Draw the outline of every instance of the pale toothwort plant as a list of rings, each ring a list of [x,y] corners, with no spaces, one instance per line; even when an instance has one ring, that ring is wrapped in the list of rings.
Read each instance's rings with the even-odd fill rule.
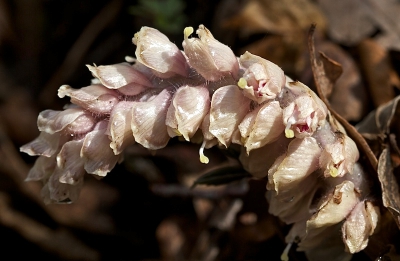
[[[41,133],[35,140],[21,147],[21,151],[38,157],[26,180],[43,180],[42,195],[46,203],[59,203],[72,202],[77,199],[86,173],[105,177],[122,158],[123,151],[130,145],[137,143],[150,150],[156,150],[166,146],[170,138],[181,135],[188,142],[201,135],[202,141],[199,151],[201,163],[209,163],[203,150],[218,145],[226,148],[232,143],[242,145],[240,160],[246,170],[256,178],[268,177],[267,196],[270,212],[293,226],[286,239],[288,245],[281,258],[287,260],[287,252],[292,243],[297,243],[299,251],[305,251],[310,260],[350,260],[352,253],[359,252],[367,246],[369,236],[375,231],[379,217],[379,209],[366,197],[370,192],[363,169],[357,161],[360,156],[356,145],[346,134],[343,128],[333,119],[324,103],[305,85],[286,76],[278,65],[248,52],[237,58],[229,47],[216,40],[207,28],[201,25],[196,32],[199,38],[190,37],[194,30],[190,27],[184,29],[183,52],[163,34],[156,29],[144,27],[134,36],[133,43],[137,46],[135,59],[128,57],[126,63],[103,66],[87,66],[95,78],[90,86],[74,89],[66,85],[59,87],[58,97],[70,96],[71,102],[63,111],[44,110],[38,117],[38,127]]]

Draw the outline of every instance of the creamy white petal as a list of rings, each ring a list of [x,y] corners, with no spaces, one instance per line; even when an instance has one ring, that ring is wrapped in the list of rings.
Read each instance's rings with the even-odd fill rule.
[[[167,111],[170,105],[172,96],[168,90],[164,89],[163,91],[151,100],[144,102],[134,102],[132,108],[132,118],[131,127],[135,141],[146,148],[154,150],[162,148],[166,146],[170,137],[169,137],[165,123]]]
[[[64,85],[59,88],[58,94],[60,98],[68,95],[71,99],[71,103],[81,106],[81,107],[94,113],[105,114],[109,114],[114,106],[119,102],[118,93],[101,85],[92,85],[78,89],[74,89],[67,85]]]
[[[295,139],[290,142],[287,153],[284,155],[278,158],[274,164],[268,172],[269,188],[275,190],[278,194],[296,188],[300,182],[317,169],[319,168],[318,160],[321,152],[321,150],[316,140],[310,136],[303,139]]]
[[[127,63],[120,63],[118,64],[109,65],[103,66],[94,66],[86,65],[95,77],[99,79],[101,83],[108,88],[113,89],[118,89],[129,84],[134,83],[139,86],[151,87],[153,86],[149,79],[143,74]]]
[[[56,166],[56,164],[55,155],[51,157],[47,157],[41,156],[37,158],[34,165],[30,170],[25,180],[26,181],[34,181],[43,180],[49,177],[53,172]]]
[[[59,182],[68,184],[73,185],[77,184],[83,177],[86,172],[84,169],[84,160],[80,156],[80,152],[82,148],[83,144],[83,139],[79,140],[66,142],[58,154],[56,158],[57,163],[57,167],[62,170],[59,178]]]
[[[284,131],[285,127],[283,124],[282,114],[282,110],[280,106],[278,101],[273,101],[265,104],[261,106],[255,110],[246,115],[242,123],[238,126],[242,136],[245,141],[245,146],[248,152],[254,149],[260,148],[266,144],[270,143],[277,139],[280,134]],[[251,120],[246,119],[251,117]],[[247,124],[248,121],[251,124]]]
[[[106,176],[108,172],[112,170],[118,161],[120,157],[115,155],[110,147],[110,140],[106,134],[106,131],[108,122],[102,121],[97,124],[95,129],[86,135],[80,152],[80,156],[84,159],[84,168],[88,173],[93,174],[100,176]]]
[[[210,122],[209,131],[217,138],[219,142],[227,147],[230,145],[232,138],[233,133],[237,128],[240,123],[244,117],[250,110],[250,104],[251,100],[243,96],[242,92],[235,85],[228,85],[220,88],[214,92],[211,103],[210,114]]]
[[[41,156],[50,157],[55,154],[58,150],[59,148],[59,144],[61,138],[59,133],[49,134],[45,132],[41,132],[37,138],[29,143],[22,146],[20,149],[21,152],[24,152],[31,156],[37,156],[37,155]]]
[[[362,250],[368,245],[369,236],[372,235],[376,227],[379,214],[379,210],[378,207],[374,207],[371,202],[367,201],[362,201],[357,204],[346,219],[342,227],[342,235],[347,251],[353,254]]]
[[[131,126],[132,118],[132,107],[134,102],[126,101],[121,101],[114,107],[111,113],[108,128],[109,128],[108,132],[110,133],[111,139],[110,147],[112,148],[115,155],[122,153],[125,148],[130,145],[134,144],[135,140],[133,134]]]
[[[331,226],[340,222],[347,216],[359,201],[358,194],[356,191],[352,182],[346,180],[340,184],[335,187],[334,191],[320,206],[317,212],[307,222],[307,229],[311,229],[318,228],[326,226]]]
[[[244,53],[246,54],[241,55],[239,60],[241,67],[245,70],[243,76],[238,82],[238,86],[242,88],[245,96],[255,101],[260,104],[265,101],[275,99],[281,91],[285,84],[286,80],[284,73],[280,67],[273,63],[258,56],[252,54],[248,52]]]
[[[195,133],[201,124],[205,115],[209,112],[210,104],[209,92],[207,88],[200,86],[196,87],[184,86],[178,89],[174,95],[172,102],[167,113],[166,123],[170,137],[182,135],[188,142]]]
[[[187,55],[189,63],[194,69],[208,81],[217,81],[227,76],[230,76],[236,78],[238,73],[239,67],[237,59],[230,48],[216,40],[208,29],[201,24],[196,32],[200,38],[188,38],[193,32],[193,28],[189,27],[185,28],[183,46],[186,55]]]
[[[186,77],[188,74],[186,59],[182,53],[174,43],[170,42],[166,36],[156,29],[148,27],[142,27],[140,31],[136,33],[133,39],[133,43],[137,46],[135,54],[139,62],[152,69],[154,74],[162,78],[168,78],[178,74]]]

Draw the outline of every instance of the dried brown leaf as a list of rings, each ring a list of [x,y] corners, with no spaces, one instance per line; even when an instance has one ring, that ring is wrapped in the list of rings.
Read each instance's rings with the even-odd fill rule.
[[[394,88],[392,87],[400,85],[400,81],[396,73],[395,74],[391,65],[388,53],[384,48],[375,41],[371,39],[367,39],[362,41],[358,47],[358,50],[360,58],[361,66],[367,81],[371,98],[375,106],[377,107],[391,100],[395,97]]]
[[[387,135],[392,131],[390,129],[393,123],[395,127],[396,125],[395,119],[397,119],[397,114],[400,114],[400,109],[398,105],[399,104],[400,96],[398,96],[390,102],[384,104],[379,107],[374,111],[369,114],[362,122],[357,125],[357,129],[362,133],[376,134],[376,135],[380,134]]]
[[[395,0],[382,0],[378,1],[372,0],[339,0],[335,1],[325,0],[318,0],[319,5],[325,14],[329,23],[328,33],[332,39],[346,45],[353,45],[358,43],[378,30],[383,32],[376,36],[378,42],[386,49],[391,49],[400,50],[400,21],[397,16],[400,12],[400,3]]]
[[[332,81],[336,83],[329,98],[330,103],[333,109],[337,112],[344,118],[349,121],[359,121],[366,114],[368,103],[367,92],[362,81],[361,74],[356,63],[352,57],[338,45],[329,41],[325,41],[316,47],[326,55],[320,57],[324,60],[326,56],[338,62],[341,66],[341,68],[328,61],[324,62],[324,67],[331,72],[328,74],[332,74]],[[338,77],[335,81],[335,69]],[[343,74],[339,75],[341,70]],[[334,68],[330,69],[333,65]]]
[[[400,110],[399,102],[400,96],[398,96],[390,102],[380,106],[374,111],[370,113],[366,119],[357,126],[361,133],[367,133],[370,138],[378,140],[384,148],[379,157],[378,168],[378,178],[381,184],[383,205],[388,208],[388,209],[393,216],[400,229],[400,200],[399,187],[395,176],[393,172],[393,163],[392,158],[397,159],[398,157],[398,146],[395,139],[396,139],[395,135],[397,131],[393,133],[393,125],[396,129]]]
[[[399,187],[396,179],[393,173],[393,168],[390,156],[390,148],[385,148],[382,152],[379,158],[378,171],[378,177],[381,184],[383,205],[387,208],[393,216],[399,228],[400,228],[400,200]]]
[[[331,80],[334,79],[334,75],[330,75],[331,72],[325,70],[324,64],[321,60],[321,58],[316,56],[313,34],[315,30],[315,23],[310,29],[308,42],[309,46],[311,65],[318,95],[321,99],[326,105],[331,113],[336,119],[341,124],[342,124],[346,131],[348,136],[353,139],[357,146],[364,154],[367,158],[370,163],[372,168],[376,171],[378,162],[374,154],[362,135],[345,119],[335,112],[331,106],[325,94],[324,90],[328,90],[332,89],[334,82]]]
[[[289,0],[283,0],[279,1],[273,0],[252,0],[247,2],[238,14],[225,23],[231,27],[240,28],[246,35],[259,32],[266,32],[280,35],[290,33],[302,31],[302,29],[307,29],[311,23],[318,23],[319,27],[322,29],[326,27],[326,22],[324,17],[319,9],[312,1],[306,0],[299,0],[295,1]]]

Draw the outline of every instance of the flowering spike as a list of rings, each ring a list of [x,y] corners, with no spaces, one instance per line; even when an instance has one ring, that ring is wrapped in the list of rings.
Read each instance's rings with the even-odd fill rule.
[[[95,78],[90,86],[74,89],[67,85],[60,86],[58,97],[70,96],[72,104],[62,111],[47,110],[40,113],[37,124],[41,133],[37,139],[21,147],[21,151],[38,157],[26,180],[43,180],[42,195],[46,203],[68,203],[77,199],[83,183],[85,172],[103,177],[120,161],[126,148],[135,142],[152,151],[165,147],[171,137],[180,136],[180,140],[194,142],[203,140],[199,150],[199,161],[206,164],[210,161],[203,151],[218,144],[227,147],[232,143],[239,144],[241,153],[239,159],[244,169],[256,178],[268,178],[266,195],[269,203],[269,212],[281,218],[283,222],[293,225],[286,239],[288,244],[280,259],[287,260],[289,248],[294,242],[298,243],[298,251],[305,251],[310,260],[322,260],[326,259],[349,260],[351,255],[343,251],[343,242],[350,253],[361,251],[366,245],[377,224],[379,216],[378,209],[365,199],[371,195],[371,186],[358,160],[359,155],[356,144],[346,135],[344,130],[330,115],[324,103],[306,86],[287,77],[279,66],[260,57],[247,52],[238,59],[229,47],[216,40],[208,29],[201,25],[196,31],[198,38],[190,37],[195,30],[191,27],[184,28],[183,52],[163,34],[154,28],[142,27],[132,40],[136,47],[136,59],[130,57],[126,60],[135,64],[122,63],[104,66],[87,66]]]

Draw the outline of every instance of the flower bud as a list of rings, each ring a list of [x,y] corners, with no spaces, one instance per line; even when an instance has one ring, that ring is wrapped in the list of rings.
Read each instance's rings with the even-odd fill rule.
[[[189,27],[185,28],[183,46],[186,55],[187,55],[190,66],[194,68],[202,77],[208,81],[218,81],[225,77],[230,76],[236,79],[238,74],[239,68],[237,58],[229,47],[216,40],[208,29],[201,24],[196,32],[199,38],[188,38],[193,32],[193,28]]]
[[[147,77],[132,66],[127,63],[121,63],[119,64],[110,65],[104,66],[94,66],[86,65],[92,73],[101,83],[101,84],[110,89],[118,89],[122,93],[126,95],[136,95],[148,88],[153,87],[153,85]]]
[[[286,79],[283,71],[280,67],[273,63],[258,56],[252,54],[247,52],[240,56],[240,64],[245,71],[242,78],[241,77],[238,83],[238,86],[243,89],[244,95],[260,104],[265,101],[275,99],[276,97],[281,91],[285,84]]]
[[[133,39],[133,43],[137,46],[135,54],[139,62],[152,69],[155,75],[161,78],[168,78],[178,74],[185,77],[188,76],[187,64],[186,59],[176,45],[169,41],[169,39],[163,34],[157,30],[149,27],[142,27],[140,31],[136,33]]]
[[[212,98],[210,112],[210,123],[209,130],[218,140],[222,144],[226,147],[230,145],[232,138],[233,133],[237,128],[239,124],[250,109],[250,104],[251,100],[243,96],[242,92],[235,85],[230,85],[219,88],[215,91]]]

